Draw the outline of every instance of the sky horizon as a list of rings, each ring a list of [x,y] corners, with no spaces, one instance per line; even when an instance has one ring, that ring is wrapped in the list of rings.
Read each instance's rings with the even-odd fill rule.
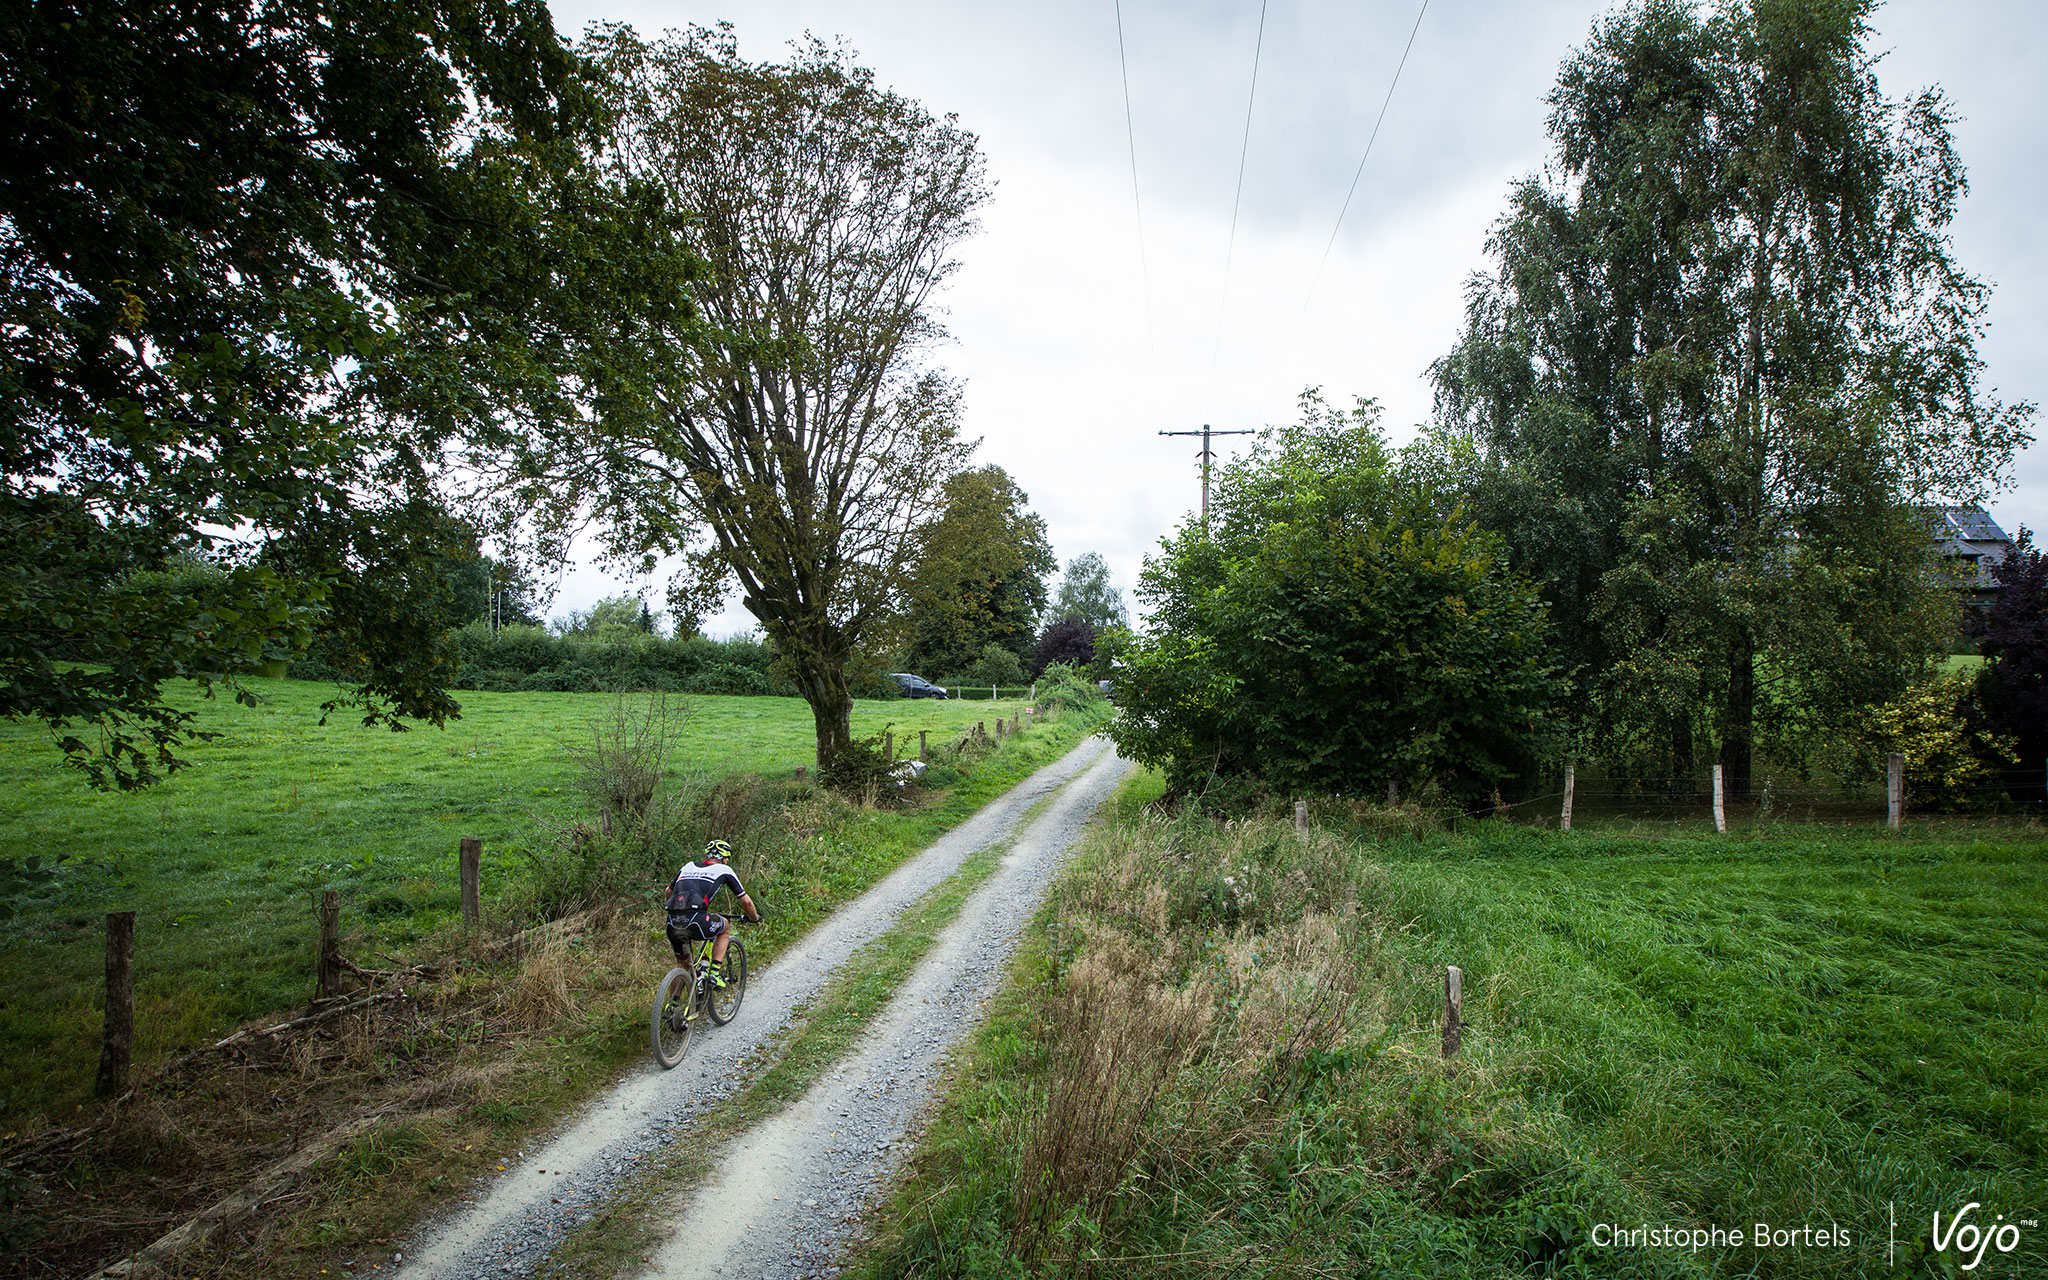
[[[1123,0],[1084,0],[1014,7],[944,5],[931,0],[758,0],[722,7],[625,1],[555,4],[556,27],[573,39],[593,20],[629,22],[643,33],[730,20],[744,57],[774,59],[807,33],[844,42],[881,83],[978,134],[995,191],[940,303],[951,338],[933,360],[965,385],[965,435],[982,440],[974,464],[1003,466],[1044,518],[1061,567],[1087,550],[1102,553],[1130,605],[1141,561],[1200,502],[1195,440],[1159,437],[1159,430],[1252,429],[1292,419],[1296,395],[1313,386],[1338,403],[1371,396],[1392,441],[1405,444],[1431,413],[1427,366],[1455,342],[1470,277],[1487,267],[1484,242],[1515,181],[1542,169],[1549,152],[1545,99],[1562,63],[1615,5],[1572,0],[1503,4]],[[1992,287],[1982,387],[2006,401],[2048,401],[2048,378],[2028,357],[2048,340],[2048,261],[2029,225],[2048,192],[2030,127],[2048,102],[2031,53],[2048,46],[2048,7],[1893,0],[1870,18],[1881,86],[1893,99],[1939,84],[1958,116],[1954,138],[1972,185],[1951,228],[1957,262]],[[2048,451],[2035,444],[1987,506],[2009,535],[2048,519]],[[663,578],[615,576],[580,562],[562,577],[550,617],[643,590],[660,607]],[[703,626],[716,637],[753,629],[752,618],[733,602]],[[1241,435],[1216,441],[1225,459],[1248,441]],[[1258,85],[1245,128],[1256,47]]]

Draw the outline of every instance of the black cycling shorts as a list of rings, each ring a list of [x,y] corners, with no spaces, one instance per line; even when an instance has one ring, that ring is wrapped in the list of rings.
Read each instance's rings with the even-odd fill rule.
[[[714,939],[729,928],[727,920],[721,915],[704,910],[684,916],[670,915],[666,933],[677,958],[686,958],[689,941]]]

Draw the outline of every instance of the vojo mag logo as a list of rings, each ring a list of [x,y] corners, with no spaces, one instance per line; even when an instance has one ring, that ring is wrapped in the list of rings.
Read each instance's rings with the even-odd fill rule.
[[[2022,1227],[2032,1229],[2038,1225],[2035,1219],[2008,1220],[2000,1213],[1987,1223],[1982,1220],[1981,1202],[1971,1201],[1944,1221],[1943,1212],[1937,1209],[1933,1216],[1932,1244],[1937,1253],[1955,1253],[1963,1271],[1974,1271],[1990,1252],[2010,1255],[2019,1248]]]

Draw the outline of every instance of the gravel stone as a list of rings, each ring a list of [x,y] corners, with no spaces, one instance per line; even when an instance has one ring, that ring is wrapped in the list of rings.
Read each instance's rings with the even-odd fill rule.
[[[600,1210],[648,1154],[688,1137],[690,1119],[734,1090],[702,1083],[735,1079],[789,1020],[791,1009],[811,1002],[862,945],[979,850],[1015,839],[997,870],[969,899],[844,1063],[817,1083],[806,1096],[711,1158],[715,1167],[702,1194],[714,1198],[718,1212],[675,1219],[695,1224],[656,1253],[645,1274],[659,1276],[733,1275],[774,1280],[836,1274],[846,1244],[859,1236],[859,1214],[876,1200],[907,1153],[917,1118],[930,1098],[944,1054],[977,1022],[1057,861],[1129,768],[1096,736],[1003,795],[812,930],[773,963],[751,972],[745,1007],[733,1024],[697,1034],[682,1069],[663,1072],[650,1059],[519,1164],[493,1176],[477,1197],[427,1224],[401,1253],[397,1280],[453,1280],[493,1270],[522,1277],[538,1269],[562,1236],[561,1226]],[[819,1203],[829,1201],[840,1227],[820,1230]],[[1024,814],[1053,793],[1060,793],[1028,827]]]

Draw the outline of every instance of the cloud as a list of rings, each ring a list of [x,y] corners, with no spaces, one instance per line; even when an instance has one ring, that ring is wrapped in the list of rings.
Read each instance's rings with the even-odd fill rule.
[[[1045,517],[1060,561],[1098,550],[1128,592],[1145,555],[1200,499],[1192,441],[1158,437],[1159,429],[1257,426],[1291,416],[1295,393],[1313,384],[1333,398],[1378,397],[1391,435],[1404,440],[1430,410],[1426,369],[1454,340],[1466,288],[1511,181],[1544,165],[1546,97],[1561,63],[1609,6],[1585,3],[1433,4],[1427,12],[1335,245],[1330,231],[1415,20],[1415,6],[1317,1],[1269,6],[1234,245],[1230,222],[1259,4],[1128,0],[1122,5],[1143,228],[1135,216],[1114,8],[1110,2],[991,5],[754,0],[731,15],[744,53],[769,58],[807,30],[845,38],[882,82],[979,133],[997,192],[944,300],[954,341],[938,358],[967,384],[967,433],[983,438],[980,460],[1010,470]],[[1995,284],[1985,380],[2009,400],[2048,398],[2036,353],[2048,346],[2048,266],[2036,228],[2046,192],[2034,126],[2048,103],[2036,65],[2048,39],[2048,10],[2029,4],[1959,6],[1922,0],[1883,6],[1873,19],[1884,87],[1895,96],[1942,81],[1964,117],[1955,133],[1974,186],[1954,229],[1960,262]],[[647,32],[717,13],[632,2],[624,5],[556,4],[557,25],[571,34],[593,17],[629,21]],[[1993,505],[2006,527],[2048,519],[2048,455],[2038,448],[2021,459],[2017,488]],[[619,584],[583,568],[570,573],[556,608],[583,607]],[[746,614],[730,609],[713,631],[749,626]]]

